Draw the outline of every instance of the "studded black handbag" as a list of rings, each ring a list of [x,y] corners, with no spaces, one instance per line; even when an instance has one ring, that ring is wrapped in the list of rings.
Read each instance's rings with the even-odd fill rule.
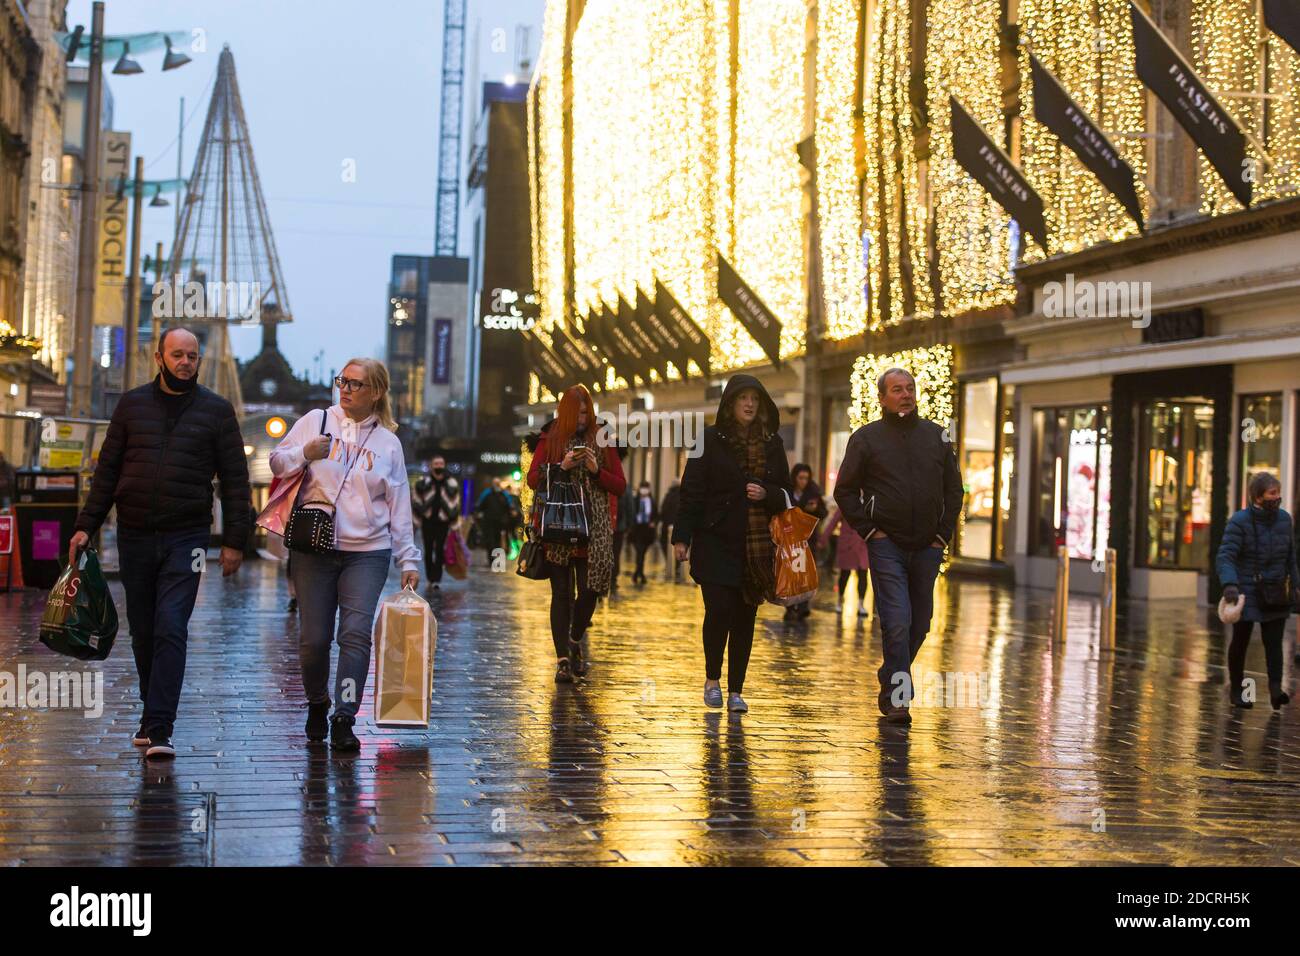
[[[336,547],[336,531],[334,518],[337,502],[352,467],[360,457],[359,452],[340,481],[339,492],[333,502],[320,498],[310,498],[295,504],[286,525],[284,539],[287,548],[293,551],[318,554],[332,552]],[[325,429],[328,414],[322,409],[321,434],[326,434]]]

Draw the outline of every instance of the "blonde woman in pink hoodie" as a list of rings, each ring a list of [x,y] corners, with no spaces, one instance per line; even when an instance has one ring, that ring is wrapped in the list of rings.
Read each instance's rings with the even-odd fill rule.
[[[381,361],[354,357],[335,380],[340,402],[325,410],[311,412],[299,419],[270,457],[272,473],[286,479],[307,468],[298,499],[299,506],[318,500],[333,505],[334,546],[293,552],[292,575],[298,598],[300,666],[308,705],[306,735],[311,742],[324,741],[328,730],[332,749],[355,752],[361,745],[353,730],[370,667],[372,621],[392,562],[400,569],[402,586],[418,586],[421,555],[414,543],[410,490],[403,451],[389,405],[389,375]],[[329,679],[332,643],[339,643],[334,715],[330,718]]]

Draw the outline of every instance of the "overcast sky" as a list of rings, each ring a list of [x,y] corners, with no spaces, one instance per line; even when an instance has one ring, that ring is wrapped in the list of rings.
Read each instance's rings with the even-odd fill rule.
[[[160,73],[161,51],[137,56],[146,73],[128,78],[105,73],[114,98],[114,126],[133,133],[133,151],[145,158],[147,180],[176,177],[179,99],[185,97],[183,176],[190,176],[222,46],[229,43],[295,322],[281,327],[278,344],[295,370],[314,369],[318,353],[326,373],[356,353],[382,357],[390,260],[393,253],[433,254],[437,143],[443,0],[107,0],[106,34],[203,29],[207,48],[181,69]],[[466,36],[466,90],[470,89],[475,25],[479,28],[478,65],[485,79],[499,79],[514,68],[516,24],[534,24],[530,44],[535,61],[544,0],[469,0]],[[143,246],[150,254],[159,240],[170,252],[175,210],[145,208]],[[258,352],[260,332],[241,328],[232,333],[236,354],[246,359]],[[68,25],[90,24],[91,0],[70,0]],[[344,161],[355,160],[356,182],[343,182]]]

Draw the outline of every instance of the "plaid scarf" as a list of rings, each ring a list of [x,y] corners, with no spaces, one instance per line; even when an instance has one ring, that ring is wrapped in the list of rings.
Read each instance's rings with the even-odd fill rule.
[[[748,506],[745,546],[745,564],[742,587],[745,603],[757,606],[775,598],[775,552],[770,529],[770,517],[761,502],[750,501],[746,498]],[[762,476],[766,473],[766,448],[768,437],[755,425],[746,432],[735,429],[729,439],[732,452],[737,463],[747,475]]]
[[[545,546],[546,559],[553,564],[563,566],[568,564],[571,556],[588,557],[586,584],[588,588],[598,594],[605,594],[609,589],[612,578],[613,556],[613,540],[608,493],[596,483],[596,477],[584,466],[579,466],[569,473],[570,479],[578,482],[582,488],[588,524],[589,540],[585,546],[555,545],[549,544]],[[598,461],[602,464],[606,448],[598,444],[594,448]],[[566,453],[580,442],[576,433],[565,446]],[[558,464],[543,467],[558,469]]]

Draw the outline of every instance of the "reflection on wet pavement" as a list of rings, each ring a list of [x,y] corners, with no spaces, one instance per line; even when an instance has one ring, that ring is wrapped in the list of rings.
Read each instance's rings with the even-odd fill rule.
[[[1129,605],[1115,652],[1098,650],[1098,606],[1082,597],[1071,604],[1070,640],[1055,648],[1046,635],[1052,594],[959,579],[941,581],[934,629],[917,662],[919,706],[910,729],[882,725],[875,704],[879,635],[852,603],[838,616],[827,591],[807,625],[784,625],[777,607],[762,609],[745,694],[752,711],[743,717],[704,708],[699,592],[688,584],[627,585],[599,608],[590,635],[591,675],[578,686],[554,685],[546,585],[480,569],[432,596],[440,623],[430,729],[376,730],[363,706],[361,755],[341,758],[305,743],[296,660],[296,622],[283,612],[286,594],[274,567],[258,562],[242,571],[237,585],[206,575],[195,612],[174,767],[146,765],[129,741],[139,715],[128,635],[123,633],[109,662],[89,665],[57,658],[36,641],[43,594],[0,595],[0,671],[102,669],[107,700],[98,719],[70,710],[0,709],[0,863],[310,864],[577,863],[726,864],[1275,864],[1300,862],[1300,734],[1294,714],[1274,715],[1265,699],[1243,714],[1226,705],[1224,628],[1187,602]],[[1246,669],[1264,687],[1262,646],[1255,640]],[[1292,636],[1287,636],[1287,686],[1291,686]]]

